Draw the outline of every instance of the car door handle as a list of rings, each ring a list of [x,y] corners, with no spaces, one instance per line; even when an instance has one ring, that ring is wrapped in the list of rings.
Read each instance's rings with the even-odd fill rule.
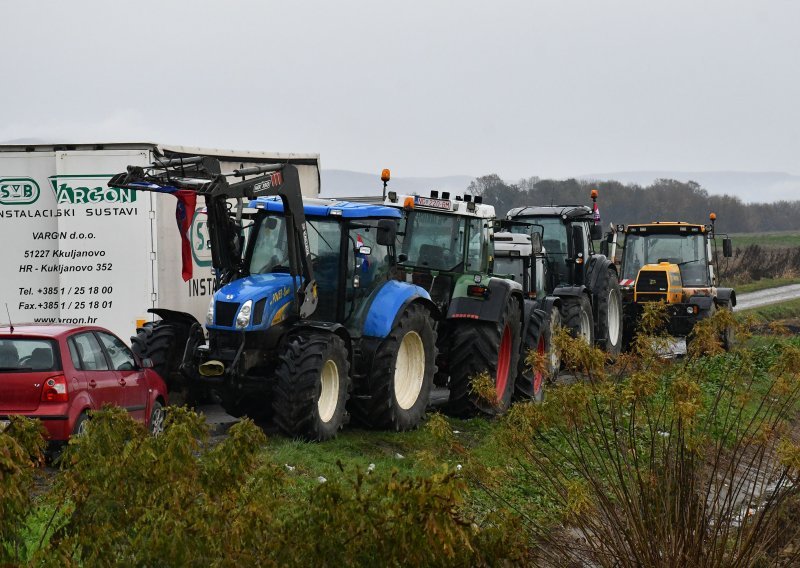
[[[90,387],[95,388],[97,385],[96,381],[93,379],[91,379],[88,384],[89,384]]]
[[[119,383],[121,386],[125,386],[126,384],[126,383],[125,379],[119,379]]]

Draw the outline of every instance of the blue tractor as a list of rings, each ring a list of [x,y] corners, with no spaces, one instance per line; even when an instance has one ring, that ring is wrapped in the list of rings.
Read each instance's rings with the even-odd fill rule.
[[[215,161],[205,157],[193,163],[157,163],[147,170],[133,167],[112,179],[109,185],[154,191],[192,190],[206,199],[212,258],[218,288],[209,306],[204,329],[191,315],[163,309],[151,310],[162,319],[140,328],[132,343],[141,356],[151,358],[163,374],[196,388],[200,384],[216,392],[228,413],[270,419],[287,435],[321,441],[335,436],[350,414],[371,427],[401,430],[414,429],[424,417],[436,368],[435,307],[425,289],[394,279],[396,228],[402,213],[389,207],[302,198],[296,169],[290,165],[254,167],[221,174]],[[240,176],[242,181],[228,184],[227,177]]]

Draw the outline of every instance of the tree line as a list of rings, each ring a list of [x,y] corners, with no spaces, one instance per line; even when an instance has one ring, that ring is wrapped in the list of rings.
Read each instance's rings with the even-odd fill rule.
[[[508,210],[518,206],[535,205],[591,204],[590,191],[597,188],[599,195],[598,202],[603,223],[631,223],[665,220],[707,223],[710,211],[717,213],[717,230],[731,233],[800,230],[800,201],[780,201],[772,203],[744,203],[740,198],[729,195],[711,195],[697,183],[665,179],[655,180],[651,185],[624,184],[616,181],[554,180],[533,177],[510,183],[503,180],[495,173],[474,179],[466,190],[473,195],[482,195],[484,202],[495,206],[498,216],[505,216]]]

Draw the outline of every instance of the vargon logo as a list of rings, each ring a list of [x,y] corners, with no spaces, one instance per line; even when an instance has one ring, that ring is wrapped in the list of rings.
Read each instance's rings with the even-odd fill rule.
[[[0,181],[0,204],[7,205],[27,205],[35,203],[38,199],[40,195],[40,190],[36,181],[30,178],[2,178]]]
[[[56,197],[57,204],[131,203],[136,201],[136,191],[131,189],[111,188],[106,185],[106,181],[112,177],[108,175],[66,175],[62,176],[54,176],[49,178]]]
[[[190,230],[190,239],[192,247],[192,253],[195,264],[200,267],[207,267],[212,265],[212,259],[207,222],[207,214],[198,209],[193,216],[192,223]]]

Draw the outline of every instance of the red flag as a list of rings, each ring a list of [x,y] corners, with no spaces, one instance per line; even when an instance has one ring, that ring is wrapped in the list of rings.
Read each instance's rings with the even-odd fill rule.
[[[190,237],[190,232],[196,205],[197,194],[192,191],[179,190],[172,193],[178,200],[176,208],[176,220],[181,239],[182,267],[182,277],[185,282],[192,278],[193,270],[192,251]]]

